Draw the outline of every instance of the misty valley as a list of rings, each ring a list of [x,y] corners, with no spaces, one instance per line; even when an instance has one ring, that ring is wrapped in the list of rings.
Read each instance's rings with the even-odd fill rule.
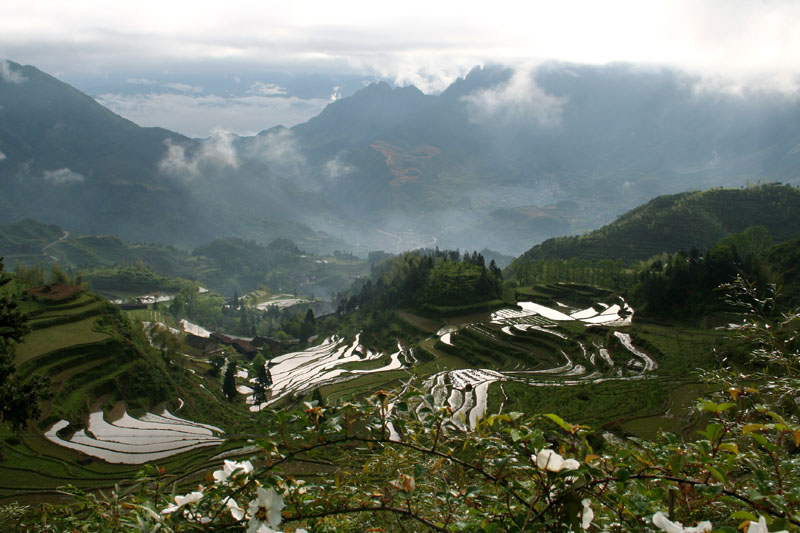
[[[479,66],[435,95],[382,82],[366,84],[293,127],[274,126],[250,136],[218,131],[203,140],[125,120],[89,96],[32,66],[3,61],[0,83],[0,523],[8,531],[722,531],[800,530],[800,272],[800,105],[794,100],[704,92],[679,70],[547,63],[531,71]]]

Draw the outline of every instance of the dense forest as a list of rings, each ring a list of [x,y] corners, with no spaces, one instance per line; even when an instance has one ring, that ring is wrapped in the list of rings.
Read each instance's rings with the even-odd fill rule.
[[[341,296],[338,309],[341,314],[359,309],[376,311],[406,307],[417,309],[462,306],[498,299],[502,294],[502,273],[492,259],[487,267],[482,254],[475,251],[470,254],[465,251],[462,256],[459,251],[441,251],[437,250],[421,250],[402,254],[384,261],[373,267],[369,278],[354,285],[350,295]]]

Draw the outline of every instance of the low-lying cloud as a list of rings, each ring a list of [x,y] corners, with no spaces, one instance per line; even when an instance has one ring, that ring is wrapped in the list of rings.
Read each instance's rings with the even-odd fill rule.
[[[753,75],[728,76],[708,71],[697,75],[687,77],[687,83],[694,93],[698,95],[725,95],[745,98],[762,96],[770,98],[782,97],[795,100],[800,98],[800,76],[792,73],[777,73]]]
[[[341,177],[352,173],[356,171],[357,168],[343,160],[341,156],[338,155],[326,163],[325,168],[327,176],[330,180],[336,180]]]
[[[44,171],[42,176],[44,180],[48,181],[54,184],[62,185],[63,184],[70,184],[84,182],[87,178],[83,175],[68,168],[62,168],[56,170]]]
[[[263,96],[278,96],[287,94],[287,90],[277,84],[260,82],[254,82],[248,89],[248,93]]]
[[[160,170],[166,174],[186,179],[196,179],[205,173],[227,168],[238,168],[239,162],[233,142],[233,135],[227,132],[219,130],[214,132],[211,136],[200,143],[196,150],[189,150],[184,146],[168,139],[166,143],[166,153],[159,163]]]
[[[189,84],[177,82],[169,82],[163,84],[164,86],[179,92],[185,93],[189,93],[200,94],[204,90],[202,86],[196,86]]]
[[[306,158],[292,131],[283,127],[257,136],[252,139],[243,155],[248,158],[257,160],[268,165],[276,171],[286,174],[295,173],[307,166]]]
[[[0,152],[0,161],[2,161],[6,159],[7,158],[5,154],[1,151]]]
[[[4,60],[0,60],[0,76],[5,82],[18,84],[24,82],[27,78],[20,72],[13,69],[10,64],[7,60],[3,59]]]
[[[554,127],[560,125],[563,108],[566,103],[567,99],[547,94],[536,82],[533,72],[525,67],[516,70],[506,82],[467,95],[462,98],[467,103],[471,120],[478,123],[500,120],[507,121],[532,120],[545,127]]]

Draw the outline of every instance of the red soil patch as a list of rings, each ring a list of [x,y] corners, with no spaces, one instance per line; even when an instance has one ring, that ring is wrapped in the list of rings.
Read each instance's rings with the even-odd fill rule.
[[[67,299],[73,296],[79,292],[80,288],[74,285],[54,284],[49,284],[30,289],[26,292],[33,296],[53,301],[59,301]]]
[[[433,146],[429,145],[408,149],[382,141],[378,141],[369,146],[382,154],[385,160],[387,167],[395,178],[391,181],[391,185],[398,185],[405,182],[419,181],[422,171],[419,165],[420,161],[426,160],[440,155],[440,150]]]

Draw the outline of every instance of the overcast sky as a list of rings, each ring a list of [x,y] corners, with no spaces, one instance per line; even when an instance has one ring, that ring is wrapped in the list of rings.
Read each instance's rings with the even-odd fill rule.
[[[191,135],[205,135],[215,127],[241,132],[257,131],[281,122],[288,126],[311,117],[342,90],[335,77],[360,76],[365,81],[383,77],[401,85],[414,84],[427,93],[439,91],[477,64],[529,65],[549,59],[586,63],[628,62],[677,67],[704,77],[710,85],[729,87],[753,86],[795,93],[800,81],[800,0],[541,1],[472,1],[408,0],[398,3],[371,1],[245,1],[212,2],[173,0],[125,2],[91,1],[13,0],[0,3],[0,58],[33,65],[89,91],[93,79],[95,97],[116,111],[148,126],[153,121]],[[317,79],[317,94],[300,94],[268,78],[247,82],[239,91],[187,83],[187,76],[225,74],[241,85],[241,72],[326,73],[330,81]],[[103,89],[100,79],[129,84],[129,90]],[[207,121],[191,119],[195,108],[207,111]],[[255,108],[264,112],[250,122]]]

